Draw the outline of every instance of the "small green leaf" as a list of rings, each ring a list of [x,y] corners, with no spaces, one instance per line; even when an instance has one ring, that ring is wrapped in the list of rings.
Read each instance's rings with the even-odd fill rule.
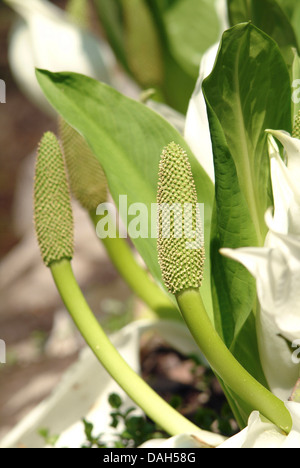
[[[115,409],[119,409],[122,405],[122,401],[121,397],[117,394],[113,393],[114,394],[110,394],[108,400],[111,407]]]
[[[42,428],[38,430],[38,434],[43,438],[46,445],[53,447],[55,447],[56,444],[60,436],[58,435],[51,435],[49,429],[45,428]]]
[[[143,417],[139,416],[132,416],[132,417],[126,420],[126,427],[129,432],[134,434],[136,432],[141,430],[145,422],[145,420]]]
[[[94,428],[93,424],[89,422],[85,419],[82,420],[82,421],[84,425],[84,429],[85,433],[86,436],[88,441],[91,441],[93,438],[92,433]]]
[[[117,428],[119,424],[121,416],[119,413],[112,412],[111,414],[110,412],[111,420],[110,427],[115,428]]]

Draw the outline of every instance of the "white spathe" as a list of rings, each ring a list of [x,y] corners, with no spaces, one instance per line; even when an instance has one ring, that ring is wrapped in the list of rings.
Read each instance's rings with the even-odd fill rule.
[[[92,34],[72,21],[69,15],[61,9],[46,0],[6,0],[7,4],[17,12],[20,17],[11,31],[9,43],[9,63],[15,79],[21,89],[28,98],[43,110],[51,114],[55,113],[48,103],[40,88],[35,75],[35,68],[47,69],[53,72],[69,71],[83,74],[110,84],[112,83],[116,62],[113,54],[107,43]]]
[[[249,418],[247,427],[234,436],[221,443],[217,448],[221,449],[232,448],[300,448],[300,404],[295,402],[286,402],[285,404],[292,417],[293,424],[291,432],[287,435],[285,434],[273,424],[262,419],[258,411],[252,412]],[[183,434],[167,439],[150,440],[140,447],[144,448],[202,448],[201,442],[197,439],[197,434]]]
[[[185,131],[184,135],[187,142],[198,160],[212,181],[214,182],[214,173],[213,154],[206,105],[202,89],[202,84],[205,78],[212,72],[219,48],[220,44],[216,43],[206,51],[201,61],[199,75],[194,91],[190,100],[186,117]],[[220,23],[221,34],[230,27],[228,16],[227,0],[216,0],[215,4]]]
[[[146,442],[138,448],[147,448],[145,449],[155,448],[208,448],[207,444],[202,442],[201,437],[201,433],[196,433],[192,434],[182,434],[172,437],[168,439],[153,439]]]
[[[214,44],[204,55],[201,62],[199,75],[195,89],[189,103],[186,120],[184,136],[191,149],[206,172],[212,181],[214,181],[214,170],[212,145],[208,119],[206,105],[202,89],[203,80],[210,74],[213,68],[218,50],[220,44]]]
[[[300,338],[300,200],[299,178],[300,174],[300,141],[281,131],[269,131],[269,149],[272,185],[274,198],[274,209],[267,210],[265,218],[269,231],[263,248],[248,247],[234,250],[230,249],[221,249],[222,254],[243,264],[256,279],[257,291],[260,307],[257,318],[258,339],[262,364],[267,379],[271,389],[277,396],[283,399],[288,399],[299,376],[300,365],[293,362],[289,344]],[[286,164],[282,161],[274,136],[285,146]]]
[[[261,419],[260,414],[256,411],[251,414],[248,421],[248,426],[242,431],[235,436],[231,437],[217,448],[300,448],[300,404],[295,402],[286,402],[285,404],[291,415],[292,416],[293,424],[290,434],[286,435],[284,434],[274,425]]]
[[[272,230],[279,233],[300,236],[300,187],[299,183],[300,177],[300,140],[292,137],[285,131],[280,131],[268,130],[269,134],[269,150],[271,169],[271,173],[274,201],[274,212],[273,219],[269,215],[268,221]],[[273,137],[275,137],[284,145],[286,160],[286,165],[281,158],[278,146]]]

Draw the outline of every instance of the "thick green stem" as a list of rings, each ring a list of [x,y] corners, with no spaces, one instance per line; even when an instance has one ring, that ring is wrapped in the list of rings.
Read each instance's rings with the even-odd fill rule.
[[[286,433],[290,432],[292,425],[292,420],[290,415],[283,402],[274,395],[251,376],[234,357],[228,349],[212,325],[204,307],[201,296],[198,290],[194,289],[189,289],[179,293],[176,297],[184,319],[198,345],[213,369],[226,384],[250,406],[253,410],[257,410],[264,416]]]
[[[101,239],[113,264],[121,276],[126,282],[131,289],[152,311],[154,311],[159,318],[164,319],[181,320],[181,317],[176,307],[171,301],[165,292],[158,287],[149,277],[148,274],[143,267],[139,265],[135,258],[131,249],[125,239],[119,237],[113,238],[106,237]],[[96,228],[98,220],[97,215],[91,212],[90,216]]]
[[[65,305],[82,335],[98,359],[113,378],[139,407],[154,421],[158,424],[170,435],[176,435],[185,432],[199,432],[199,428],[186,419],[170,406],[137,375],[120,355],[108,338],[90,309],[79,287],[75,278],[69,261],[65,260],[52,264],[50,268],[55,282],[62,299]],[[204,430],[203,433],[207,434]]]

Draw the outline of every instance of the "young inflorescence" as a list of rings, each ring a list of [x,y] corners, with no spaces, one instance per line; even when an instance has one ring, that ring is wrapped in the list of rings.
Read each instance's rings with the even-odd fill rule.
[[[158,256],[164,282],[170,293],[176,294],[183,290],[191,288],[200,288],[202,281],[205,255],[204,250],[202,228],[197,219],[197,194],[190,164],[186,152],[178,145],[172,141],[163,151],[159,167],[159,176],[157,202],[160,206],[159,217]],[[169,237],[164,236],[163,227],[170,221]],[[189,236],[186,232],[186,226],[192,226]],[[173,211],[161,209],[166,205]],[[195,248],[187,248],[192,241]],[[182,218],[176,217],[176,209],[178,216],[181,211]],[[186,206],[190,206],[193,210],[185,210]]]
[[[100,164],[82,136],[67,123],[62,119],[60,119],[60,136],[62,144],[67,167],[70,185],[72,193],[82,206],[89,211],[96,210],[98,205],[107,201],[107,184],[105,175]]]
[[[66,170],[62,153],[59,143],[55,135],[51,132],[46,132],[39,145],[36,165],[34,191],[34,216],[35,228],[39,245],[44,263],[49,266],[54,262],[58,262],[64,259],[71,259],[73,256],[73,218],[70,197],[70,193],[66,174]]]

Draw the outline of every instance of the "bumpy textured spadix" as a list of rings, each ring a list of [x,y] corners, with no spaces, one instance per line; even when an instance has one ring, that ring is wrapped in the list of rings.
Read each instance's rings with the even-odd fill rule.
[[[293,137],[296,138],[300,139],[300,111],[299,111],[295,119],[294,126],[292,134]]]
[[[60,135],[63,147],[69,178],[72,193],[82,206],[89,211],[96,210],[98,205],[107,201],[107,184],[105,175],[100,164],[87,144],[81,135],[77,132],[62,119],[60,119]]]
[[[73,256],[73,218],[70,198],[70,194],[62,152],[58,141],[55,135],[48,131],[43,137],[39,146],[36,165],[34,192],[34,218],[37,237],[44,263],[49,266],[54,262],[58,262],[63,259],[71,259]]]
[[[158,256],[164,282],[169,291],[174,295],[188,288],[199,288],[202,282],[204,261],[204,253],[202,227],[196,220],[197,195],[189,161],[185,151],[172,141],[163,151],[160,163],[157,202],[160,206],[159,217]],[[170,220],[169,238],[163,228],[168,226]],[[188,243],[194,243],[194,248],[188,248]],[[185,228],[190,225],[191,232]],[[193,209],[188,211],[187,206]]]

